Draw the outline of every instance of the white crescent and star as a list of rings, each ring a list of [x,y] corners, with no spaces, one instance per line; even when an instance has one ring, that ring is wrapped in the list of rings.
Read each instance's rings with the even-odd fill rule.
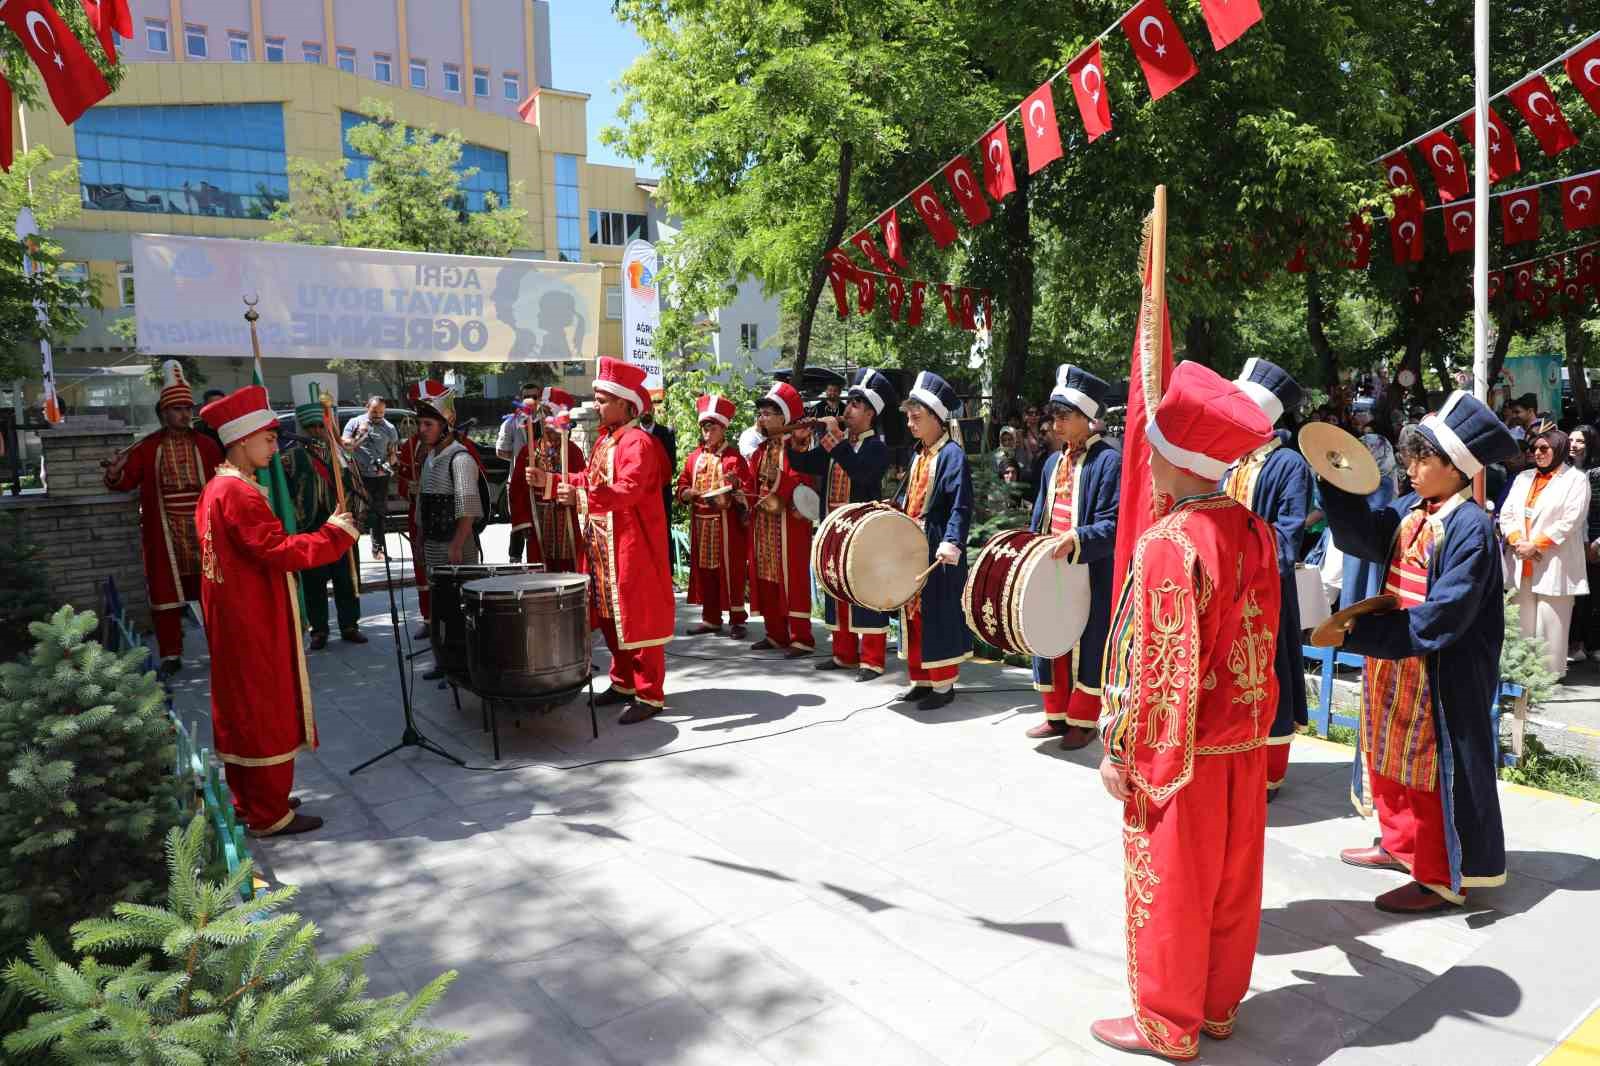
[[[1080,71],[1079,82],[1084,91],[1089,93],[1091,102],[1098,104],[1100,96],[1100,88],[1103,84],[1103,74],[1095,63],[1089,63]],[[1095,77],[1095,86],[1091,87],[1089,83],[1089,76],[1092,72]]]
[[[1595,190],[1589,185],[1580,185],[1569,190],[1568,201],[1576,208],[1587,211],[1591,208]],[[1581,204],[1578,196],[1579,192],[1584,194]]]
[[[1161,19],[1153,15],[1146,15],[1140,21],[1138,28],[1138,35],[1141,42],[1154,51],[1157,57],[1164,57],[1166,53],[1165,40],[1165,27]],[[1145,34],[1152,25],[1160,32],[1161,43],[1152,43]]]
[[[1600,65],[1600,58],[1594,58],[1586,61],[1582,68],[1582,76],[1592,85],[1600,86]]]
[[[1508,205],[1508,212],[1514,221],[1521,222],[1525,221],[1531,216],[1532,208],[1532,202],[1526,198],[1515,198]],[[1518,208],[1523,209],[1519,215]]]
[[[41,52],[50,54],[53,62],[58,70],[64,69],[64,61],[57,48],[53,31],[45,17],[39,11],[28,11],[25,16],[25,23],[34,44]],[[48,46],[38,38],[41,25],[51,40]]]
[[[963,166],[954,170],[952,177],[952,182],[958,194],[963,200],[970,201],[975,197],[976,191],[972,176],[969,170]]]
[[[1472,227],[1473,220],[1472,211],[1467,208],[1461,208],[1452,213],[1451,220],[1458,232],[1465,232]]]
[[[1412,220],[1406,220],[1401,222],[1398,228],[1398,233],[1402,240],[1408,242],[1412,241],[1417,232],[1417,228],[1416,223]]]
[[[919,209],[933,222],[943,221],[943,213],[937,201],[931,195],[924,193],[918,200]]]
[[[1029,129],[1038,137],[1043,137],[1046,132],[1043,120],[1046,107],[1042,99],[1035,99],[1029,105],[1026,112]]]
[[[1455,169],[1454,162],[1454,154],[1445,143],[1437,143],[1431,148],[1430,157],[1435,165],[1440,167],[1448,174],[1453,174]],[[1442,150],[1446,158],[1441,162],[1439,155]]]
[[[987,157],[993,166],[998,169],[1003,165],[1003,149],[999,138],[991,138],[988,143],[986,151]]]
[[[1402,165],[1396,163],[1389,166],[1388,176],[1393,188],[1402,188],[1410,184],[1410,176]]]
[[[1550,111],[1542,114],[1547,124],[1555,124],[1558,114],[1554,101],[1543,90],[1530,93],[1527,98],[1527,107],[1530,113],[1537,115],[1541,114],[1536,105],[1536,101],[1542,99],[1550,106]]]

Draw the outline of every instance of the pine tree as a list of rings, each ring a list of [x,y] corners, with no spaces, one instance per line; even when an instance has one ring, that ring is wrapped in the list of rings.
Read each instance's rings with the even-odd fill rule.
[[[4,535],[0,537],[0,660],[9,660],[26,651],[31,645],[30,624],[47,618],[54,604],[49,592],[48,576],[38,546],[27,540],[20,520],[13,516],[7,518]]]
[[[318,928],[293,913],[276,913],[297,891],[289,886],[240,903],[239,888],[252,873],[248,861],[224,882],[206,882],[198,874],[205,837],[203,819],[197,816],[186,830],[171,829],[166,847],[170,877],[166,908],[119,902],[110,918],[89,919],[73,926],[73,950],[85,956],[74,963],[63,959],[40,937],[30,944],[31,964],[16,959],[5,970],[4,981],[44,1006],[24,1029],[5,1038],[4,1049],[13,1055],[50,1051],[59,1061],[140,1066],[235,1064],[424,1064],[462,1040],[461,1035],[419,1027],[418,1019],[440,998],[456,972],[440,974],[413,997],[366,998],[363,960],[370,947],[321,962],[313,945]],[[140,953],[131,966],[106,965],[93,954],[109,948]]]

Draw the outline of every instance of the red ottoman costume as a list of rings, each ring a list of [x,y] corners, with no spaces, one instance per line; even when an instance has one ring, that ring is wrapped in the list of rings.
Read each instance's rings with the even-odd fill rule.
[[[754,490],[748,469],[736,445],[725,441],[720,452],[709,452],[702,444],[689,455],[675,485],[680,495],[689,488],[703,494],[731,484],[726,508],[697,498],[692,505],[690,571],[686,602],[703,606],[703,622],[720,630],[724,609],[729,613],[731,626],[742,626],[747,622],[746,597],[749,551],[744,509]],[[733,402],[722,395],[709,394],[697,398],[697,421],[715,420],[726,429],[735,411]]]
[[[537,499],[527,479],[530,445],[524,445],[514,456],[507,490],[513,532],[532,530],[526,538],[525,560],[530,563],[543,563],[549,572],[578,572],[583,554],[575,510]],[[535,468],[556,475],[562,473],[560,433],[535,431],[528,435],[533,444],[533,464]],[[544,415],[558,417],[568,414],[574,405],[574,398],[562,388],[546,387],[541,398],[540,409]],[[581,473],[587,468],[582,449],[568,437],[566,441],[567,473]]]
[[[254,478],[224,462],[202,494],[195,515],[201,549],[203,579],[200,594],[211,651],[213,742],[245,824],[258,835],[272,834],[287,825],[293,816],[288,804],[297,752],[316,748],[317,736],[303,645],[294,572],[337,562],[358,539],[353,523],[332,519],[316,532],[288,535]],[[208,424],[217,426],[223,441],[231,443],[276,423],[261,386],[249,386],[204,408]]]
[[[1113,621],[1108,647],[1101,726],[1107,757],[1122,767],[1133,794],[1124,807],[1127,968],[1137,1038],[1158,1054],[1176,1060],[1196,1057],[1200,1030],[1221,1038],[1230,1035],[1237,1006],[1248,990],[1259,926],[1265,822],[1266,745],[1275,715],[1274,632],[1281,592],[1272,530],[1245,507],[1220,493],[1186,497],[1141,536]],[[1149,440],[1171,463],[1215,481],[1228,463],[1270,438],[1271,424],[1243,393],[1208,369],[1187,361],[1177,367],[1149,431]]]
[[[795,646],[812,651],[810,558],[813,527],[794,507],[794,490],[803,485],[815,490],[815,480],[794,470],[787,457],[784,438],[766,438],[749,460],[748,469],[757,504],[752,510],[750,529],[750,568],[752,605],[763,617],[767,640],[781,649]],[[760,402],[777,406],[788,424],[804,417],[804,407],[797,389],[784,381],[774,384]],[[766,497],[779,503],[774,511],[759,504]]]

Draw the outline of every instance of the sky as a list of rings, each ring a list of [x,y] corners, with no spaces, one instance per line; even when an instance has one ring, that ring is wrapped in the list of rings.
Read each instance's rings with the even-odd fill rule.
[[[599,143],[600,130],[615,123],[622,96],[612,86],[644,47],[630,27],[621,23],[612,15],[609,0],[550,0],[552,75],[556,88],[591,94],[588,106],[589,161],[593,163],[630,165],[611,148]],[[642,174],[652,174],[648,167],[640,169]]]

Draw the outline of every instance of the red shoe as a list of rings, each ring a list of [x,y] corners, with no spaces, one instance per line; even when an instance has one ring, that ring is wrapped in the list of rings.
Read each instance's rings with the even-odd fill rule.
[[[1340,858],[1344,863],[1361,868],[1408,872],[1406,867],[1393,858],[1380,844],[1364,848],[1345,849],[1340,852]]]
[[[1176,1061],[1190,1061],[1198,1056],[1198,1048],[1192,1038],[1181,1037],[1188,1045],[1187,1050],[1175,1049],[1168,1051],[1159,1050],[1147,1041],[1130,1015],[1121,1018],[1096,1020],[1090,1027],[1091,1034],[1098,1042],[1125,1052]]]
[[[1047,719],[1026,730],[1025,736],[1031,739],[1046,739],[1052,737],[1064,735],[1064,727],[1058,727],[1056,722]]]
[[[1459,905],[1444,898],[1418,882],[1414,881],[1378,896],[1373,903],[1381,912],[1404,915],[1421,915],[1437,913],[1456,909]]]
[[[1096,731],[1086,727],[1068,726],[1060,742],[1059,746],[1062,750],[1069,751],[1079,750],[1088,746],[1097,736]]]

